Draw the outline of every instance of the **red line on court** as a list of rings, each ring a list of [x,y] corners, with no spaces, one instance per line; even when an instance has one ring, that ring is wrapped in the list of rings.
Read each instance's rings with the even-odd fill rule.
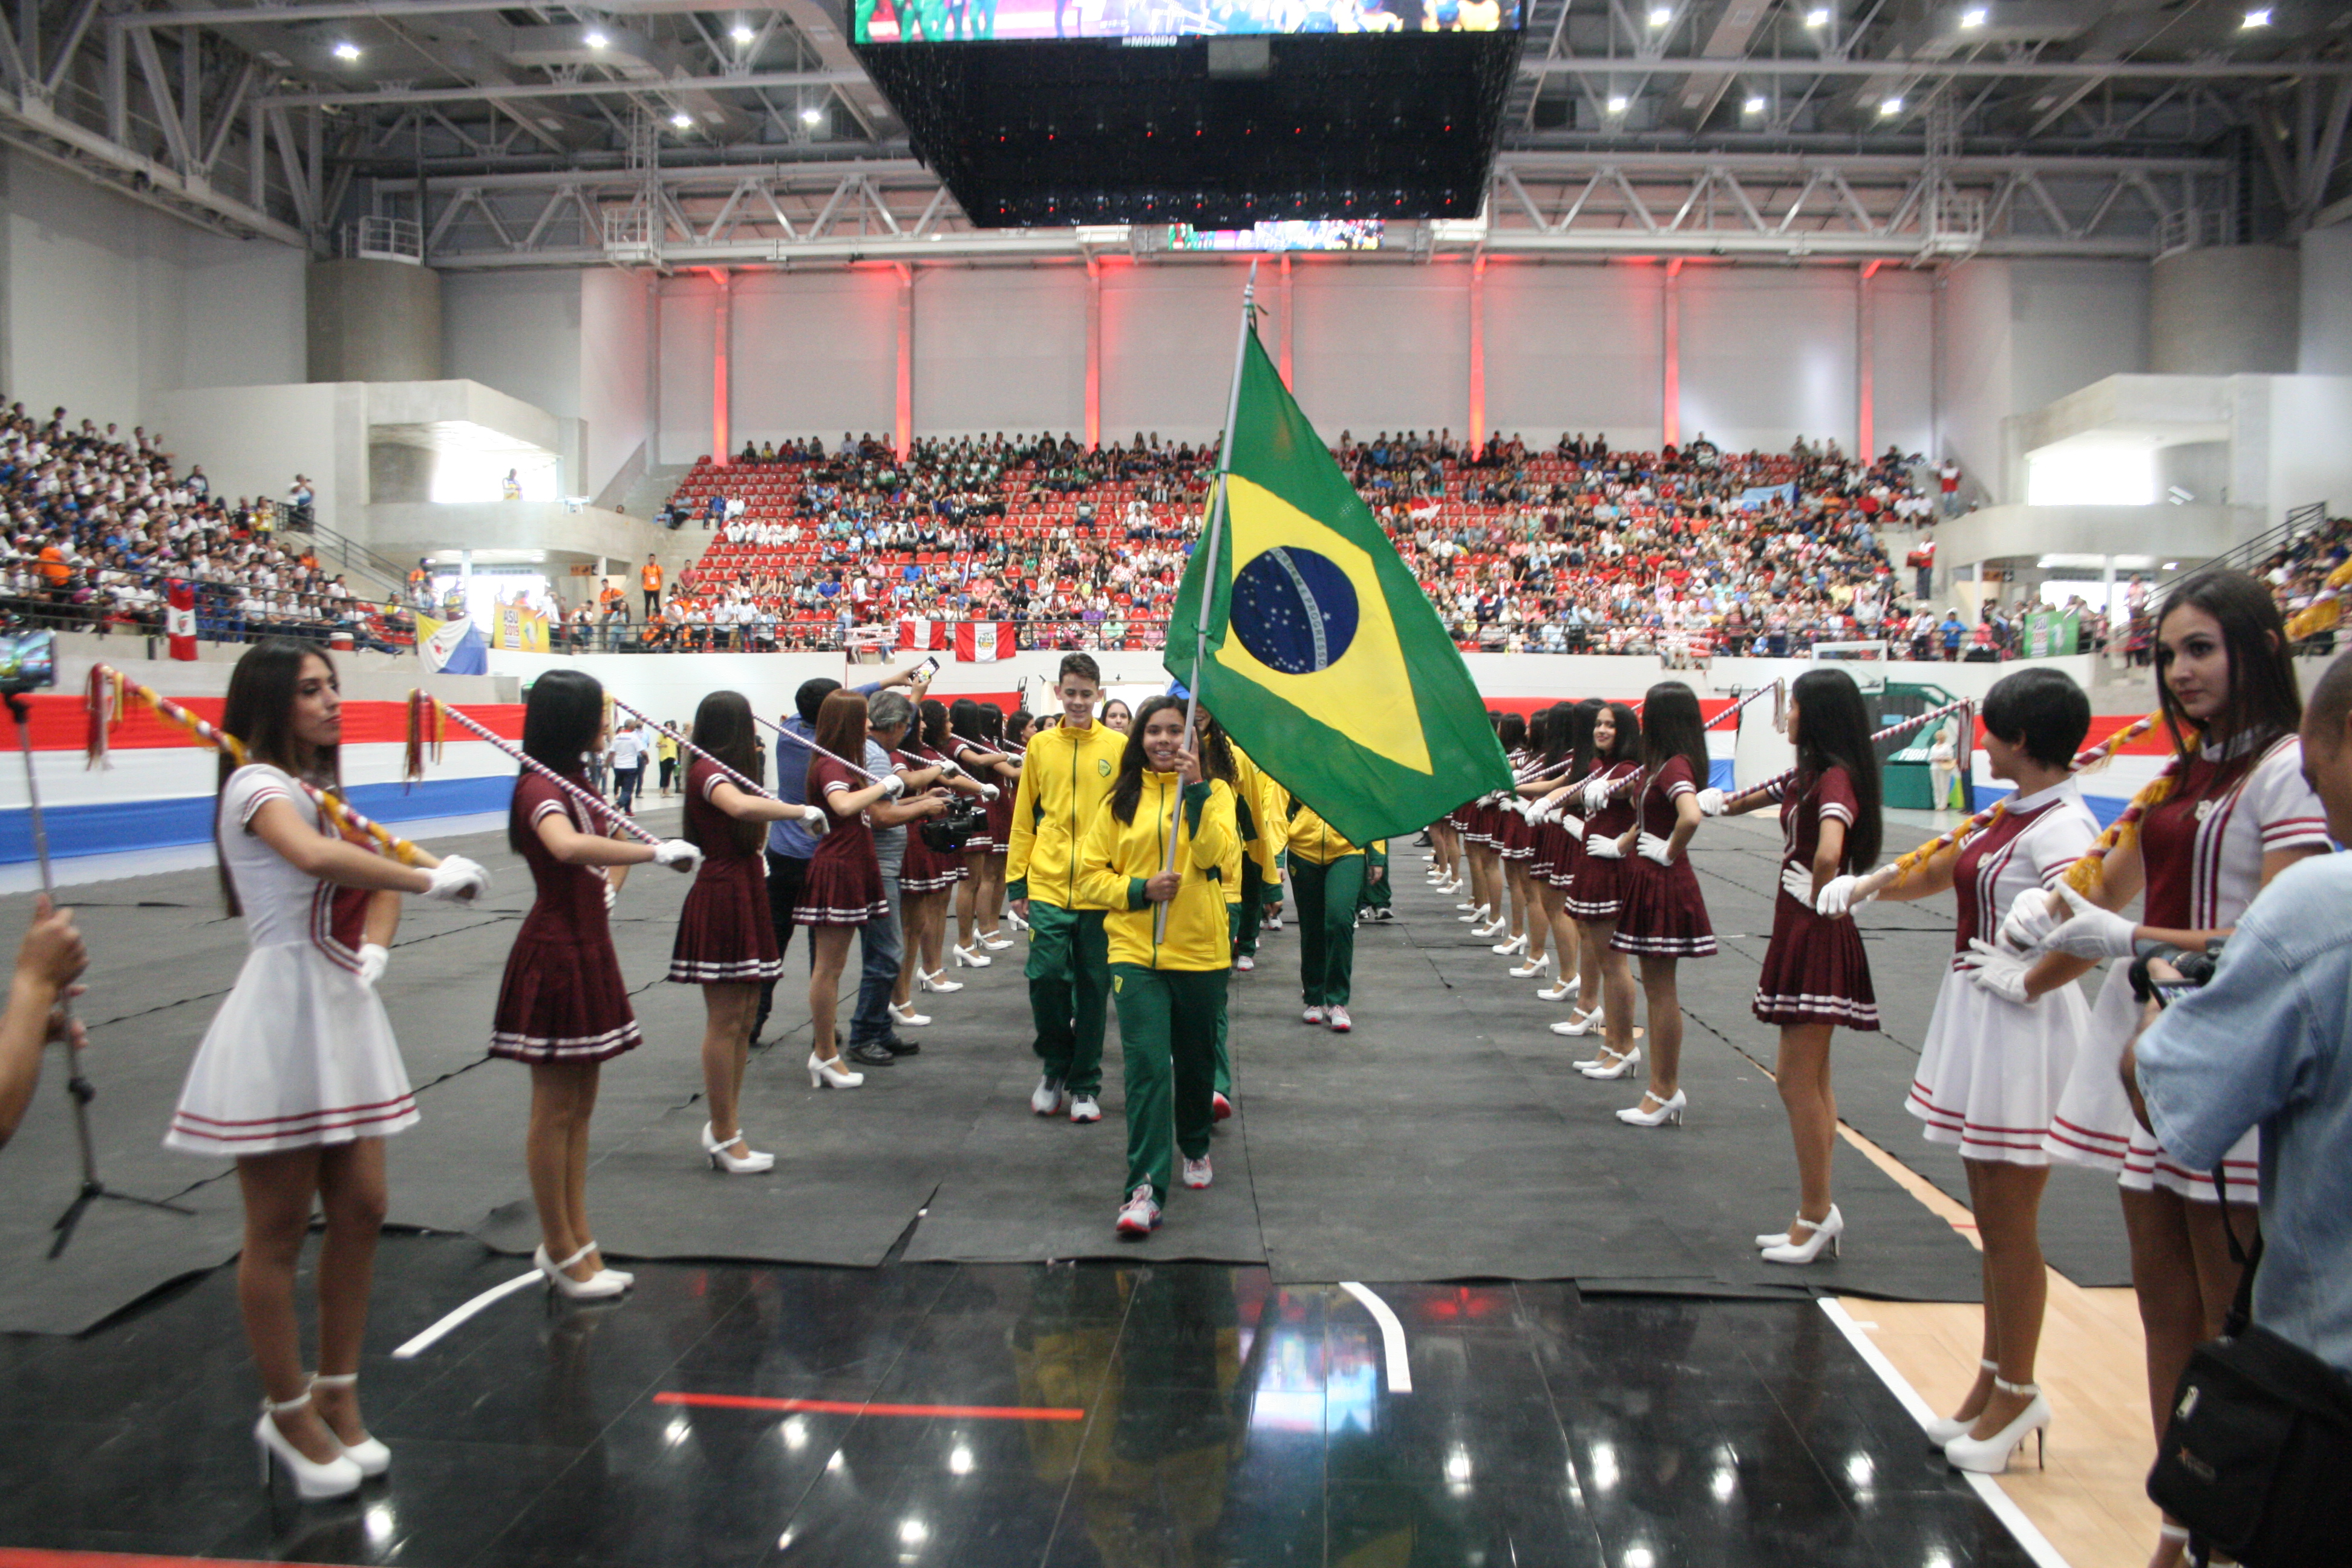
[[[885,1404],[661,1391],[654,1395],[655,1404],[768,1411],[930,1418],[958,1418],[1048,1421],[1077,1421],[1085,1418],[1083,1408]],[[0,1568],[11,1568],[5,1561],[0,1561]]]
[[[275,1563],[155,1555],[0,1547],[0,1568],[305,1568],[304,1564],[289,1563]],[[311,1564],[307,1568],[336,1568],[336,1564]]]

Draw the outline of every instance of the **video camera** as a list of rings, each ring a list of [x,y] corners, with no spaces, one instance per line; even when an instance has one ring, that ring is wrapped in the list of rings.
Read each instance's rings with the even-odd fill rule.
[[[2143,1004],[2153,998],[2163,1008],[2210,982],[2226,939],[2216,939],[2202,950],[2183,949],[2173,944],[2142,941],[2127,974],[2135,997]],[[2178,981],[2157,981],[2149,973],[2150,963],[2163,961],[2181,976]]]
[[[946,854],[961,854],[967,842],[985,826],[986,813],[982,805],[968,796],[958,795],[951,800],[947,814],[922,821],[917,829],[924,844],[936,852]]]

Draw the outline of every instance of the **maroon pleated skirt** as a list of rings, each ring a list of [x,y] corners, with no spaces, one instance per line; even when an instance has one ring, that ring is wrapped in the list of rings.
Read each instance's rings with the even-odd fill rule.
[[[1622,911],[1625,860],[1597,858],[1580,846],[1575,853],[1564,906],[1574,919],[1590,921],[1615,921]]]
[[[877,863],[869,848],[864,855],[827,857],[821,852],[812,859],[793,914],[794,923],[803,926],[858,926],[888,914],[888,906]]]
[[[1536,827],[1534,851],[1528,868],[1529,877],[1563,889],[1568,886],[1572,846],[1565,826],[1556,821],[1548,821]]]
[[[899,879],[902,895],[941,891],[969,875],[961,853],[950,855],[934,850],[921,839],[919,828],[909,826]]]
[[[1666,867],[1636,856],[1622,862],[1622,907],[1611,946],[1618,951],[1650,956],[1698,957],[1712,955],[1718,951],[1696,873],[1687,858]]]
[[[530,1063],[603,1061],[635,1047],[642,1039],[614,951],[610,940],[581,942],[525,935],[519,937],[509,956],[494,1013],[490,1055]]]
[[[1017,785],[1012,783],[999,781],[999,797],[986,804],[986,826],[984,835],[978,835],[967,841],[966,851],[1009,852],[1013,805]]]
[[[1874,1032],[1881,1026],[1868,961],[1855,921],[1850,918],[1825,919],[1806,908],[1784,889],[1776,898],[1772,931],[1751,1007],[1756,1018],[1770,1024],[1823,1024]]]
[[[1525,860],[1531,858],[1534,847],[1534,826],[1519,812],[1504,807],[1496,807],[1499,826],[1498,847],[1506,859]]]
[[[767,904],[763,858],[705,859],[682,910],[667,979],[681,984],[757,983],[780,977],[782,966]]]

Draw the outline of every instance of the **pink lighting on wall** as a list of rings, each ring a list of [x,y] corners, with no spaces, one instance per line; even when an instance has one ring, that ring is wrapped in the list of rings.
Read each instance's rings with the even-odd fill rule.
[[[1865,264],[1859,272],[1856,302],[1857,430],[1856,455],[1866,461],[1874,455],[1874,294],[1871,284],[1876,271],[1886,263],[1874,259]]]
[[[1471,277],[1469,331],[1469,418],[1467,435],[1468,445],[1474,452],[1480,449],[1486,435],[1486,343],[1485,275],[1487,258],[1482,251],[1474,258]]]
[[[1086,316],[1086,356],[1084,398],[1084,440],[1087,450],[1096,450],[1099,447],[1102,339],[1102,297],[1100,270],[1097,259],[1091,256],[1087,258],[1087,288]]]
[[[712,423],[712,455],[714,466],[723,468],[730,462],[730,400],[731,320],[731,275],[722,268],[709,271],[717,288],[714,321]]]
[[[1679,363],[1679,275],[1685,262],[1679,257],[1667,262],[1664,275],[1663,306],[1663,420],[1662,439],[1664,445],[1680,446],[1679,423],[1680,367]]]
[[[897,306],[897,352],[894,415],[894,446],[901,461],[911,456],[914,303],[913,295],[913,268],[901,263],[897,267],[899,281]]]

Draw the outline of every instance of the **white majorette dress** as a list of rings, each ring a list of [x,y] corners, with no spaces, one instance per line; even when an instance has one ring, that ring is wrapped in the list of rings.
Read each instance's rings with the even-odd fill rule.
[[[1959,963],[1974,940],[1990,941],[2013,901],[2028,889],[2053,889],[2097,837],[2098,828],[2074,779],[2011,801],[2000,819],[1965,842],[1954,865],[1954,890],[1958,905],[1954,959],[1942,981],[1906,1109],[1923,1121],[1926,1141],[1957,1146],[1964,1159],[2040,1166],[2049,1163],[2044,1137],[2089,1023],[2089,1005],[2071,983],[2027,1005],[2015,1004],[1977,984]]]
[[[211,1157],[255,1155],[396,1133],[419,1119],[386,1013],[374,991],[357,977],[368,890],[340,889],[301,872],[250,831],[254,814],[270,800],[286,800],[331,837],[338,830],[284,771],[258,763],[236,769],[221,791],[215,830],[222,858],[242,909],[252,950],[196,1052],[164,1142],[168,1148]]]
[[[2303,778],[2299,741],[2292,734],[2226,757],[2210,746],[2189,760],[2171,795],[2144,814],[2139,846],[2147,879],[2141,923],[2167,929],[2210,930],[2232,927],[2260,889],[2262,860],[2269,852],[2329,848],[2323,805]],[[2121,1052],[2138,1025],[2140,1007],[2131,994],[2126,964],[2115,964],[2093,1007],[2090,1024],[2044,1145],[2051,1153],[2071,1161],[2119,1171],[2123,1186],[2142,1191],[2159,1186],[2199,1201],[2219,1201],[2210,1173],[2187,1171],[2171,1161],[2131,1113],[2118,1077]],[[2231,1203],[2254,1204],[2258,1199],[2257,1134],[2251,1131],[2225,1155]]]

